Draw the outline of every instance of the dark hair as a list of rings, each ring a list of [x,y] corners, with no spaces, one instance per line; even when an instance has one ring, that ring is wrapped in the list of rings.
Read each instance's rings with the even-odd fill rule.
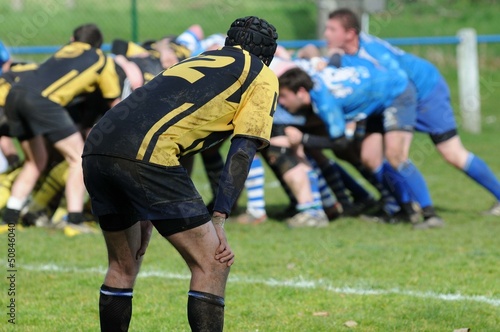
[[[292,68],[283,73],[278,79],[280,88],[286,88],[296,93],[301,87],[306,89],[308,91],[312,90],[314,84],[310,76],[303,70],[299,68]]]
[[[361,30],[361,25],[359,20],[357,16],[352,10],[346,8],[342,8],[334,11],[330,13],[328,18],[331,19],[336,19],[340,21],[345,30],[351,29],[355,29],[356,34],[359,34]]]
[[[264,20],[254,16],[247,16],[247,17],[236,19],[231,25],[227,33],[227,37],[225,41],[225,46],[230,46],[239,45],[245,50],[258,57],[259,57],[268,67],[272,60],[277,47],[276,41],[278,37],[275,27]]]
[[[93,47],[100,48],[103,42],[103,37],[101,32],[97,25],[93,24],[86,24],[78,27],[73,31],[73,37],[74,41],[82,42],[89,44]]]

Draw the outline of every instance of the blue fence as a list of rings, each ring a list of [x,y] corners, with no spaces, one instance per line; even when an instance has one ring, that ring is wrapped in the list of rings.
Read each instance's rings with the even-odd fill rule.
[[[386,38],[385,40],[394,45],[404,46],[405,45],[433,45],[456,44],[460,43],[460,38],[456,36],[441,36],[439,37],[420,37],[398,38]],[[30,46],[8,47],[11,54],[48,54],[56,52],[61,46],[59,44],[54,46]],[[324,40],[295,40],[291,41],[281,41],[279,44],[285,48],[294,49],[300,48],[308,44],[313,44],[319,47],[327,46]],[[500,43],[500,35],[477,35],[477,43]],[[110,44],[104,44],[102,48],[105,52],[110,51]]]
[[[440,36],[438,37],[417,37],[395,38],[386,38],[384,39],[393,45],[403,46],[406,45],[435,45],[456,44],[460,43],[460,38],[456,36]],[[313,44],[319,47],[323,47],[327,45],[324,40],[296,40],[294,41],[285,41],[279,42],[283,47],[293,49],[299,48],[305,45],[309,44]],[[477,43],[500,43],[500,35],[477,35]]]

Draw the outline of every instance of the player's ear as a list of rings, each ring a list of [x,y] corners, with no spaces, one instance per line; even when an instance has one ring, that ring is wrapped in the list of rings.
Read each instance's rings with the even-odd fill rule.
[[[309,95],[309,91],[304,87],[299,87],[299,89],[297,91],[296,95],[302,99],[302,100],[306,99],[307,100]]]

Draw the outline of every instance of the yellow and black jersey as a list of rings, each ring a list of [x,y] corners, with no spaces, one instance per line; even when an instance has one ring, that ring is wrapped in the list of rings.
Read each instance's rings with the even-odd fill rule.
[[[73,42],[64,46],[51,57],[28,75],[23,76],[17,84],[25,88],[38,93],[54,102],[63,106],[67,105],[74,98],[79,95],[92,92],[99,86],[105,99],[114,99],[119,97],[121,92],[115,68],[114,60],[104,55],[100,49],[92,48],[89,44],[78,42]]]
[[[164,71],[143,87],[137,89],[128,97],[106,113],[90,132],[85,145],[84,155],[98,154],[112,156],[167,166],[177,166],[181,157],[199,152],[221,141],[231,135],[252,138],[261,141],[260,148],[267,147],[272,125],[272,119],[277,102],[278,82],[275,74],[256,57],[238,47],[224,47],[220,50],[210,51],[181,62]]]
[[[9,92],[12,85],[19,80],[21,76],[26,75],[26,73],[33,70],[39,66],[36,64],[18,64],[10,67],[9,71],[3,73],[0,77],[0,107],[4,107],[6,98]]]
[[[139,68],[142,74],[144,83],[145,84],[154,78],[158,74],[163,70],[163,68],[159,59],[151,55],[146,57],[134,57],[126,58],[130,61],[136,64]]]
[[[148,41],[145,45],[141,46],[133,42],[123,40],[119,39],[114,39],[111,44],[111,53],[118,55],[122,55],[128,58],[133,57],[142,56],[148,53],[152,56],[158,59],[160,58],[160,53],[153,48],[155,41]]]

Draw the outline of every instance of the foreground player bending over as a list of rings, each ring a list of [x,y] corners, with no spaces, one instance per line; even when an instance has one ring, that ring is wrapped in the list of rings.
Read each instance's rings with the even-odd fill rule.
[[[232,22],[224,48],[187,59],[167,69],[106,113],[89,134],[83,154],[84,180],[90,195],[94,214],[98,216],[108,250],[109,267],[99,295],[101,331],[127,331],[131,319],[133,287],[154,226],[176,249],[186,262],[192,273],[188,298],[188,319],[192,331],[223,331],[225,287],[230,267],[234,262],[234,254],[228,244],[223,226],[233,204],[243,187],[251,161],[256,151],[268,145],[278,90],[278,79],[268,67],[276,48],[277,33],[272,25],[256,17],[245,17]],[[232,134],[232,139],[212,214],[208,210],[185,170],[180,164],[181,158],[203,151]]]

